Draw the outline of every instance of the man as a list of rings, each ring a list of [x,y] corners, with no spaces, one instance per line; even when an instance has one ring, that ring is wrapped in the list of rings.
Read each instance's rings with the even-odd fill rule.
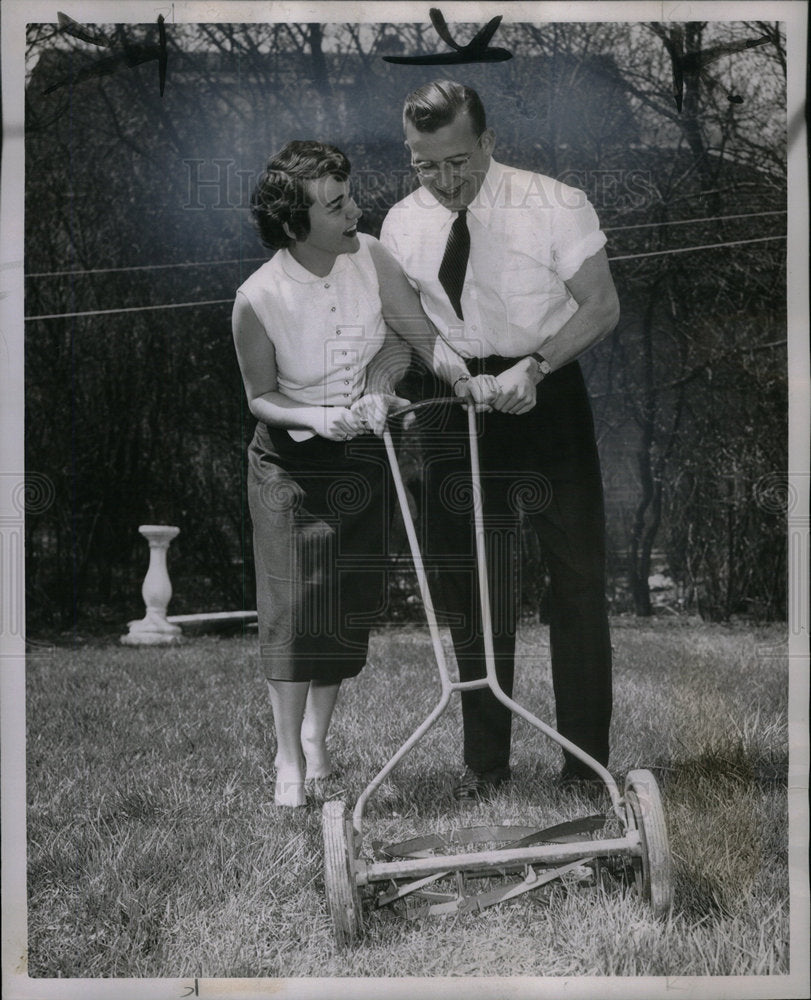
[[[435,81],[419,88],[406,98],[403,115],[406,146],[422,186],[389,210],[380,238],[399,261],[442,337],[463,360],[470,375],[455,378],[453,392],[481,401],[483,384],[490,387],[488,412],[481,413],[480,447],[497,677],[506,693],[511,696],[518,604],[516,590],[520,507],[541,541],[550,573],[550,645],[558,731],[605,766],[608,760],[611,707],[611,653],[604,588],[604,526],[601,479],[590,406],[576,357],[614,330],[620,312],[596,214],[582,193],[544,176],[507,167],[491,159],[496,139],[476,92],[455,82]],[[450,623],[462,681],[484,676],[485,668],[469,514],[461,512],[458,489],[468,467],[464,452],[466,417],[451,407],[426,436],[425,475],[428,564],[440,576],[437,600]],[[459,799],[475,798],[509,779],[511,713],[487,689],[462,692],[465,773],[455,792]],[[566,783],[594,780],[594,772],[566,751],[560,780]]]

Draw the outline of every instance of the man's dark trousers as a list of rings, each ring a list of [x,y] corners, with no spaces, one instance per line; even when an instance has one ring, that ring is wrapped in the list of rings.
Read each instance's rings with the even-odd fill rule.
[[[512,695],[516,625],[520,615],[520,513],[521,509],[541,542],[550,576],[550,646],[558,732],[604,764],[608,762],[608,735],[612,704],[611,652],[605,595],[605,550],[602,487],[591,410],[579,365],[574,361],[546,377],[539,386],[536,406],[527,414],[513,415],[492,412],[479,414],[479,443],[497,676],[505,693]],[[461,681],[483,677],[485,665],[473,535],[467,416],[460,406],[429,412],[421,422],[424,469],[423,526],[424,561],[432,573],[434,603],[452,630]],[[511,714],[487,689],[463,692],[464,762],[476,772],[500,771],[509,765]],[[471,374],[498,374],[517,360],[493,357],[469,362]],[[567,769],[591,775],[576,759],[565,753]]]

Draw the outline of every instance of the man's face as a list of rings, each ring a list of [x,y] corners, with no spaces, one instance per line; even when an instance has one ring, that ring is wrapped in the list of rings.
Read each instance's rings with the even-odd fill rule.
[[[351,195],[349,181],[340,181],[330,175],[306,182],[307,189],[312,202],[308,210],[310,230],[306,238],[300,241],[300,246],[310,253],[330,254],[355,253],[360,247],[357,235],[357,223],[362,214]]]
[[[495,139],[492,129],[486,129],[480,136],[476,134],[469,115],[465,112],[457,116],[451,123],[432,132],[420,132],[408,121],[405,127],[405,143],[411,154],[411,161],[422,185],[432,193],[440,203],[451,211],[457,211],[468,206],[479,191],[488,168]]]

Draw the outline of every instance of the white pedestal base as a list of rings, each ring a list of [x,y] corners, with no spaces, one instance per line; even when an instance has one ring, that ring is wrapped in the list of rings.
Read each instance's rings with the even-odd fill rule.
[[[138,530],[150,544],[150,562],[142,588],[142,594],[146,608],[145,618],[128,622],[128,634],[121,637],[120,642],[126,645],[176,645],[185,641],[180,627],[168,621],[166,615],[172,590],[167,568],[166,558],[169,545],[179,532],[178,527],[159,525],[141,525]]]

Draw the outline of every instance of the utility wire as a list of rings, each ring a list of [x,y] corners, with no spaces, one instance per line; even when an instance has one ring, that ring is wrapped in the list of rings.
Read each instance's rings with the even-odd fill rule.
[[[772,240],[781,239],[786,239],[786,234],[781,235],[771,236],[742,240],[688,247],[668,249],[628,255],[624,255],[608,257],[608,261],[620,261],[643,258],[661,255],[683,253],[693,251],[710,249],[756,243]]]
[[[25,278],[39,278],[72,275],[76,276],[96,274],[165,269],[226,265],[245,263],[253,263],[268,259],[265,257],[258,257],[194,262],[187,262],[78,270],[64,270],[48,272],[33,272],[25,274]],[[603,227],[603,232],[613,232],[678,225],[768,216],[780,214],[786,214],[786,210],[773,210],[760,212],[729,215],[637,224],[621,226]]]
[[[121,267],[101,268],[82,270],[65,270],[50,272],[37,272],[27,273],[25,277],[34,278],[73,275],[78,276],[83,275],[164,269],[196,267],[203,266],[224,265],[242,263],[251,263],[267,259],[265,256],[255,258],[243,258],[195,262],[187,262],[160,264]]]
[[[124,313],[140,312],[158,309],[172,309],[190,307],[199,307],[211,305],[216,305],[233,302],[233,298],[226,299],[199,301],[192,302],[159,304],[148,306],[129,307],[87,311],[56,314],[49,314],[29,316],[24,317],[25,320],[46,320],[60,318],[73,318]]]
[[[637,229],[662,227],[667,226],[693,224],[709,222],[777,215],[785,215],[787,210],[772,210],[762,212],[713,217],[706,217],[637,224],[621,226],[603,227],[603,232],[613,232]]]
[[[47,320],[59,318],[74,318],[146,311],[158,309],[171,309],[225,304],[234,302],[232,297],[226,299],[191,302],[159,304],[148,306],[129,307],[66,313],[37,315],[24,317],[25,321],[34,320]],[[786,234],[688,247],[676,248],[634,254],[609,257],[608,261],[622,261],[664,255],[750,244],[779,239],[786,239]]]

